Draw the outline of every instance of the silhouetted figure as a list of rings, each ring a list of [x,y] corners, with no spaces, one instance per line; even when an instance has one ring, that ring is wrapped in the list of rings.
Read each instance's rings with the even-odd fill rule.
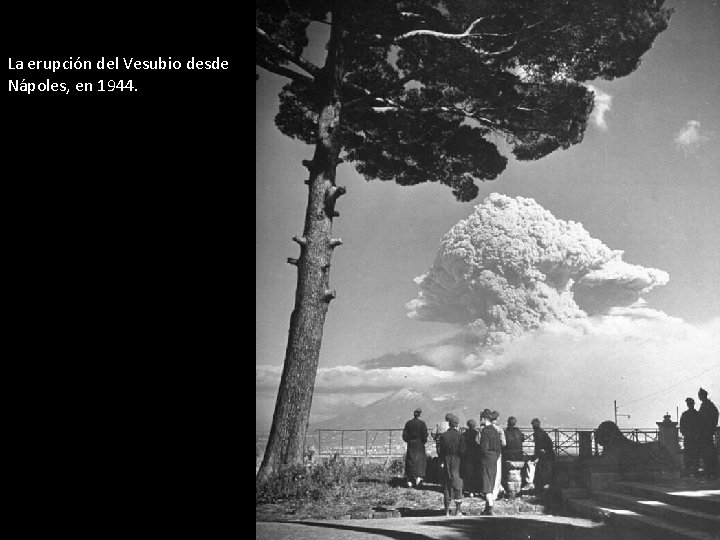
[[[486,501],[486,505],[482,515],[493,515],[493,504],[495,499],[496,489],[496,480],[499,473],[498,466],[499,459],[502,451],[502,438],[500,433],[492,423],[498,418],[498,412],[485,409],[481,415],[481,422],[484,426],[480,433],[479,441],[482,467],[481,469],[482,487],[482,491],[485,495]]]
[[[481,458],[478,440],[479,431],[476,428],[478,423],[473,419],[468,419],[467,424],[468,428],[462,434],[465,445],[465,452],[462,456],[461,463],[461,475],[463,479],[464,486],[464,490],[468,492],[471,497],[481,492],[480,465]]]
[[[510,461],[522,461],[524,458],[523,447],[523,443],[525,439],[525,435],[516,426],[517,420],[514,416],[510,416],[507,420],[507,427],[504,432],[506,441],[506,445],[502,451],[504,459]]]
[[[699,410],[700,424],[699,441],[699,454],[704,463],[705,476],[709,478],[717,478],[717,451],[714,444],[714,433],[718,423],[718,409],[708,398],[708,392],[701,387],[698,392],[698,396],[701,402]]]
[[[531,422],[533,429],[534,451],[534,455],[537,460],[534,478],[534,485],[538,490],[549,484],[552,478],[555,459],[555,454],[553,448],[553,444],[549,436],[541,427],[541,423],[538,418],[534,418]]]
[[[698,471],[699,447],[699,439],[701,427],[701,420],[699,412],[695,408],[695,400],[690,397],[686,398],[687,410],[682,413],[679,424],[680,431],[683,436],[684,444],[683,457],[685,472],[686,475],[692,476],[696,475]]]
[[[463,494],[463,480],[460,474],[461,457],[465,452],[465,441],[457,428],[459,421],[456,415],[449,413],[444,417],[449,424],[448,430],[438,435],[437,440],[437,451],[441,469],[440,475],[443,486],[443,499],[446,516],[450,516],[450,499],[455,501],[455,516],[462,516],[461,509]]]
[[[520,489],[520,471],[525,467],[518,468],[517,463],[525,463],[524,454],[522,445],[526,437],[516,426],[517,420],[513,415],[507,418],[507,426],[504,433],[506,444],[502,450],[502,475],[503,485],[512,499]],[[517,474],[517,480],[514,476],[511,482],[510,475]],[[511,473],[512,469],[519,471],[516,473]],[[514,462],[511,466],[510,462]]]
[[[413,483],[416,487],[420,485],[426,473],[426,463],[427,459],[425,451],[425,444],[428,438],[427,428],[425,422],[419,418],[422,413],[422,409],[418,408],[413,413],[414,417],[405,424],[402,435],[403,441],[407,443],[407,449],[405,463],[405,474],[407,487],[412,487]]]

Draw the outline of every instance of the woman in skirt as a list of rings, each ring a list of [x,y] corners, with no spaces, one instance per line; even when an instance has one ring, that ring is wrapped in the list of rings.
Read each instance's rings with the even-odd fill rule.
[[[480,433],[478,442],[480,447],[482,492],[485,494],[486,505],[482,515],[493,515],[493,505],[495,497],[496,480],[498,473],[498,463],[502,448],[502,441],[500,433],[493,426],[493,421],[497,419],[499,413],[485,409],[481,415],[481,422],[484,427]]]

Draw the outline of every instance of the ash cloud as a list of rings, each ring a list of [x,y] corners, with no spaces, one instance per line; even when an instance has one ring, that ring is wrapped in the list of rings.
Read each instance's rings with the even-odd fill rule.
[[[591,236],[580,223],[557,219],[532,199],[492,194],[466,219],[459,221],[442,239],[431,269],[415,280],[419,287],[418,296],[406,305],[407,315],[414,319],[464,325],[464,333],[473,335],[479,345],[499,345],[511,338],[538,329],[542,324],[556,321],[565,322],[605,313],[612,308],[633,306],[641,301],[642,295],[668,282],[668,274],[660,270],[629,264],[621,260],[623,251],[613,250]]]

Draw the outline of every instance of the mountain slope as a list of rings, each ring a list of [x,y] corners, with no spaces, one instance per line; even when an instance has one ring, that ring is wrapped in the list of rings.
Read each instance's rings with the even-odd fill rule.
[[[310,425],[310,429],[391,429],[402,428],[407,421],[412,418],[414,409],[420,407],[423,411],[421,418],[427,422],[429,428],[433,427],[428,422],[427,418],[435,415],[436,403],[430,395],[410,388],[401,390],[363,407],[359,407],[350,412],[342,414],[325,421]]]

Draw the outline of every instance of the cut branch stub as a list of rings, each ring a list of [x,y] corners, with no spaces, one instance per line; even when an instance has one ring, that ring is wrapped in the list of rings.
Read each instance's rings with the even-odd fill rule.
[[[303,182],[307,185],[311,184],[309,179],[316,175],[319,169],[315,161],[311,160],[302,160],[302,165],[306,167],[310,173],[310,177]]]
[[[339,238],[331,238],[329,244],[332,249],[333,249],[339,246],[343,243],[341,239]]]
[[[325,290],[323,298],[325,302],[329,302],[335,298],[336,298],[336,291],[334,290]]]
[[[298,264],[298,259],[288,257],[287,259],[287,263],[293,265],[297,266]]]
[[[292,239],[293,241],[297,243],[301,246],[306,246],[307,242],[307,239],[304,237],[293,236]]]
[[[317,170],[317,166],[313,160],[302,160],[302,165],[306,167],[310,172],[311,174],[315,172]]]
[[[325,206],[326,214],[330,217],[338,217],[339,213],[335,209],[335,205],[338,198],[347,192],[346,188],[343,186],[330,186],[327,190],[325,196]]]

